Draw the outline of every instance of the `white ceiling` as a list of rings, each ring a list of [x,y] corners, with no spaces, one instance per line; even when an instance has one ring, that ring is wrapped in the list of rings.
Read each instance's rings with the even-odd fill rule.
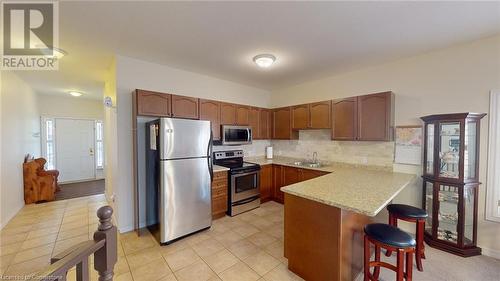
[[[60,71],[46,72],[20,72],[22,76],[39,91],[47,94],[64,93],[69,90],[83,90],[89,97],[101,98],[104,78],[115,53],[270,90],[293,85],[309,80],[457,44],[500,33],[500,2],[115,2],[71,2],[60,2],[60,47],[70,53],[61,60]],[[277,62],[270,70],[259,70],[252,62],[252,57],[261,53],[273,53],[277,58]]]

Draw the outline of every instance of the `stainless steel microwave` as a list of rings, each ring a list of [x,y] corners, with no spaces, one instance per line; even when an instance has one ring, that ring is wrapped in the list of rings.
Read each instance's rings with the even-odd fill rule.
[[[222,145],[233,145],[252,144],[252,128],[247,126],[222,125]]]

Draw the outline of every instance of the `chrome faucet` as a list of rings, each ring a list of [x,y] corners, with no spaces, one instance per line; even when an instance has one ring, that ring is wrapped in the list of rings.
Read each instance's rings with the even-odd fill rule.
[[[318,161],[317,157],[318,153],[317,152],[313,152],[313,156],[312,161],[314,163],[318,163]]]

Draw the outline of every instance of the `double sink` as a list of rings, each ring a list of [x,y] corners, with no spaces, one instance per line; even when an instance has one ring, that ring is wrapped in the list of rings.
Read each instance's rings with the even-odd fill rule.
[[[322,163],[318,162],[299,161],[298,161],[294,162],[288,164],[301,167],[312,168],[320,168],[324,166]]]

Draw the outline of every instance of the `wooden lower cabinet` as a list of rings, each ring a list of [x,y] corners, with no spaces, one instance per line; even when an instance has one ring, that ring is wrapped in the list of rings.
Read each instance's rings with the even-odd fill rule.
[[[283,176],[284,186],[289,185],[291,185],[297,183],[301,181],[300,176],[301,174],[300,169],[294,167],[284,166],[283,169]]]
[[[321,171],[317,170],[305,169],[300,169],[300,181],[303,181],[311,179],[328,174],[328,172]]]
[[[270,193],[262,193],[262,189],[263,183],[262,184],[263,174],[265,174],[268,178],[269,169],[263,172],[261,169],[261,201],[266,201],[270,199],[280,203],[284,203],[284,194],[281,190],[280,191],[281,187],[293,184],[315,178],[324,175],[328,174],[328,172],[321,171],[317,170],[306,169],[279,165],[274,164],[270,165],[266,165],[262,166],[262,169],[269,167],[272,167],[272,181],[270,189]]]
[[[219,172],[215,172],[212,184],[212,218],[214,219],[224,217],[227,210],[228,196],[228,178],[227,171],[223,171]]]
[[[276,165],[272,165],[273,179],[272,195],[272,199],[277,202],[282,203],[284,202],[284,193],[279,189],[284,186],[284,176],[283,172],[284,170],[284,166]]]
[[[272,165],[263,165],[262,167],[261,165],[260,176],[260,180],[259,187],[260,191],[261,201],[262,202],[268,201],[272,199],[273,191],[272,193],[273,183],[273,170]]]

